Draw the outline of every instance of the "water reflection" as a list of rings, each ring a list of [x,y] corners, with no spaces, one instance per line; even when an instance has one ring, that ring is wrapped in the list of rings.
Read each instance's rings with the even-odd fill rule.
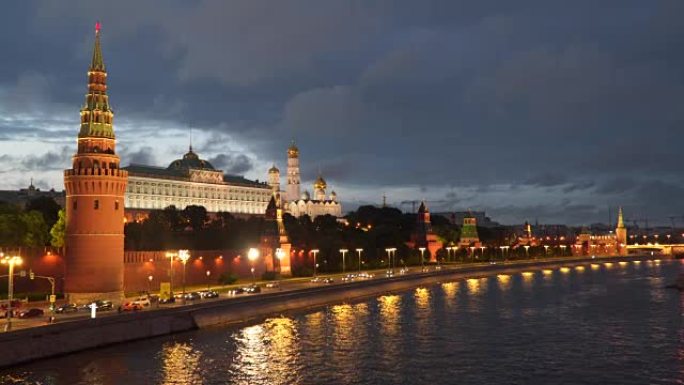
[[[386,333],[393,335],[397,333],[399,324],[401,301],[401,297],[397,295],[386,295],[378,298],[380,316],[382,328]]]
[[[454,300],[458,291],[458,284],[455,282],[449,282],[447,283],[443,283],[441,286],[445,294],[448,303],[451,304],[452,300]]]
[[[163,381],[163,385],[196,384],[202,384],[202,379],[199,368],[200,364],[201,352],[195,351],[191,345],[187,343],[169,343],[164,346],[161,353],[162,357]]]
[[[426,288],[419,287],[415,291],[414,295],[416,303],[418,309],[423,310],[430,310],[430,291]]]
[[[480,282],[480,280],[475,278],[466,279],[468,291],[472,294],[476,294],[479,293],[482,289]]]
[[[595,263],[592,263],[591,265],[591,269],[595,271],[595,270],[599,270],[600,269],[600,265]]]
[[[511,276],[507,274],[499,274],[498,276],[497,274],[497,279],[499,286],[502,291],[504,291],[510,288],[511,286]]]

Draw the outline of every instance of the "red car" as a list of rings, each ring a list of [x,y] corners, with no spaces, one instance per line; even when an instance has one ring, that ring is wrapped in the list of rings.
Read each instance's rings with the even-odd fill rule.
[[[142,310],[143,308],[142,304],[141,304],[137,302],[128,302],[124,304],[122,308],[123,311],[135,311]]]

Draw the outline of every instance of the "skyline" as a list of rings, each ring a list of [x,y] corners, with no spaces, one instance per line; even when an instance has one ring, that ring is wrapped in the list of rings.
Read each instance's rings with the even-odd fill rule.
[[[484,209],[492,219],[508,224],[538,219],[542,223],[584,224],[607,220],[608,206],[624,206],[628,218],[648,216],[651,223],[670,224],[667,216],[684,214],[679,198],[684,189],[677,165],[682,156],[676,149],[682,135],[675,127],[683,119],[675,104],[684,93],[679,56],[667,49],[683,39],[681,27],[659,29],[659,23],[675,22],[682,8],[665,10],[666,1],[650,6],[620,2],[620,11],[632,17],[605,18],[617,3],[581,6],[596,11],[596,19],[582,19],[587,25],[572,24],[585,14],[575,7],[556,25],[559,36],[533,36],[534,28],[545,28],[543,11],[563,14],[561,7],[530,3],[506,6],[504,12],[456,7],[453,12],[435,3],[423,14],[420,6],[393,7],[388,15],[379,7],[343,4],[308,7],[302,14],[276,4],[171,3],[162,10],[145,3],[131,18],[129,2],[121,6],[89,2],[70,8],[41,3],[32,10],[25,4],[9,6],[0,44],[9,59],[0,64],[0,172],[9,188],[25,187],[32,176],[37,187],[61,189],[62,172],[74,151],[83,86],[95,19],[103,22],[103,53],[108,66],[110,91],[123,166],[132,163],[165,166],[187,150],[191,129],[196,152],[225,171],[264,181],[272,162],[283,170],[286,147],[293,138],[302,149],[304,185],[310,185],[319,168],[343,198],[347,211],[363,203],[379,204],[387,194],[389,204],[412,199],[447,202],[430,205],[431,211]],[[600,34],[606,22],[623,25]],[[540,17],[527,25],[523,21],[530,12]],[[630,41],[620,40],[616,33],[632,34]],[[213,23],[214,13],[231,19]],[[15,44],[19,35],[27,44]],[[176,24],[187,16],[187,25]]]

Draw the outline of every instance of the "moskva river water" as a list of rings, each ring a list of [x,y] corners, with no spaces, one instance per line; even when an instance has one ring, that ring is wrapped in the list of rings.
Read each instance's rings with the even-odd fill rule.
[[[243,327],[219,327],[60,357],[2,371],[0,378],[4,383],[55,385],[96,384],[152,385],[159,384],[493,384],[684,384],[684,333],[682,329],[682,306],[684,297],[678,291],[664,288],[666,284],[674,282],[682,264],[664,260],[654,261],[588,264],[582,266],[446,282],[393,295],[385,295],[358,303],[341,304],[306,313],[270,318],[260,323]]]

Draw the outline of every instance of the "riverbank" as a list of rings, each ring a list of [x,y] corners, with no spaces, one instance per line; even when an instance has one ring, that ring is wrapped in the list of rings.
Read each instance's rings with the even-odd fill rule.
[[[641,256],[627,256],[623,257],[565,258],[558,260],[531,260],[492,265],[460,266],[422,273],[417,273],[339,284],[316,286],[291,290],[276,291],[253,296],[235,297],[185,306],[91,319],[72,321],[13,331],[0,335],[0,350],[13,353],[0,356],[0,366],[10,366],[34,360],[120,343],[170,334],[218,325],[249,322],[276,314],[306,310],[337,303],[354,301],[369,297],[411,289],[418,286],[434,284],[440,282],[499,274],[509,274],[526,271],[567,267],[581,264],[652,259],[657,258]]]

